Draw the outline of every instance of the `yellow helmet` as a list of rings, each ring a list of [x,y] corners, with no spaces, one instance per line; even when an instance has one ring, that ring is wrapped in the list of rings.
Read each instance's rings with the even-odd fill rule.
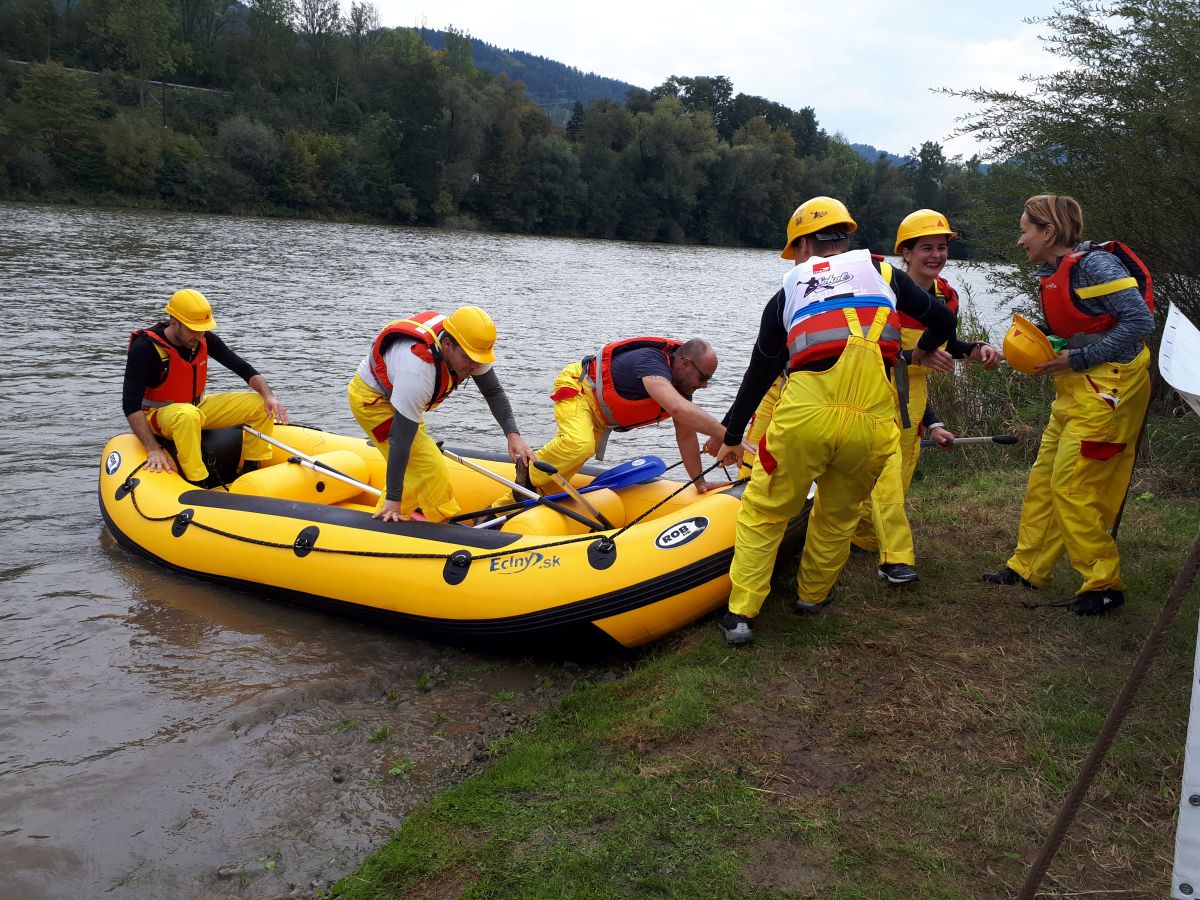
[[[902,248],[902,244],[911,239],[931,235],[946,235],[949,240],[957,237],[957,233],[950,228],[947,218],[940,213],[930,209],[921,209],[911,213],[903,219],[898,228],[895,243],[894,253],[899,254]]]
[[[467,355],[477,363],[488,364],[495,361],[494,346],[497,334],[494,322],[486,312],[477,306],[465,306],[447,316],[443,323],[445,331],[450,334]]]
[[[828,231],[842,231],[847,234],[854,232],[858,226],[842,202],[828,196],[818,196],[807,201],[797,208],[788,223],[787,236],[787,243],[780,256],[785,259],[795,259],[793,242],[798,238],[806,235]],[[845,226],[839,229],[834,226]]]
[[[1003,352],[1006,360],[1014,369],[1028,375],[1036,374],[1034,367],[1039,364],[1053,360],[1057,355],[1046,334],[1028,320],[1014,313],[1012,325],[1006,334],[1003,343]]]
[[[183,289],[173,294],[165,307],[165,312],[193,331],[209,331],[216,327],[210,304],[203,294],[193,289]]]

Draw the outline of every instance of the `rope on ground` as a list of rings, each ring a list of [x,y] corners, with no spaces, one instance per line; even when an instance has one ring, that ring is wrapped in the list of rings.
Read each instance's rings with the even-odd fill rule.
[[[1018,896],[1019,900],[1032,900],[1063,840],[1081,804],[1140,688],[1184,599],[1190,592],[1200,567],[1200,535],[1198,535],[1190,553],[1180,571],[1152,629],[1141,649],[1120,692],[1115,700],[1088,756],[1067,797],[1050,833],[1033,865]]]

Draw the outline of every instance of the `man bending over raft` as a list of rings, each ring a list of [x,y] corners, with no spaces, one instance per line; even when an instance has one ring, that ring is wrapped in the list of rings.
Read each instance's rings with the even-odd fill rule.
[[[193,483],[206,488],[215,486],[215,475],[210,474],[201,456],[201,431],[247,424],[266,434],[272,434],[274,422],[288,423],[285,407],[276,397],[264,377],[212,332],[216,325],[209,302],[198,290],[186,289],[174,293],[164,309],[170,319],[132,334],[128,347],[123,387],[123,410],[135,435],[140,439],[147,452],[146,471],[177,471],[174,462],[158,440],[159,436],[174,441],[182,476]],[[232,392],[205,395],[207,365],[210,358],[242,377],[256,393]],[[244,471],[271,457],[271,448],[260,438],[247,434],[243,438]]]
[[[375,517],[387,521],[409,520],[418,508],[425,519],[441,522],[461,511],[453,496],[449,475],[443,456],[425,428],[422,415],[442,403],[468,376],[474,379],[507,439],[510,458],[530,463],[537,459],[517,429],[511,405],[492,367],[497,330],[490,316],[478,306],[464,306],[447,316],[429,310],[389,324],[379,333],[348,387],[349,403],[355,418],[387,460],[386,487]]]
[[[701,493],[722,485],[701,480],[702,467],[697,434],[722,439],[726,428],[692,401],[693,392],[706,387],[718,367],[717,354],[708,342],[696,338],[685,342],[657,337],[634,337],[605,345],[600,351],[566,367],[554,380],[552,398],[557,429],[556,436],[538,451],[538,458],[557,467],[560,475],[569,480],[604,446],[610,431],[626,431],[672,418],[680,454],[690,479]],[[534,488],[544,491],[551,477],[533,468],[529,474]],[[511,492],[496,500],[496,506],[512,502]]]

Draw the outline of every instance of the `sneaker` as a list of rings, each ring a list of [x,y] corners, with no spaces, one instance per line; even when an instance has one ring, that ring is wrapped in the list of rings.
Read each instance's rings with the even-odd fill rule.
[[[728,645],[733,646],[741,645],[750,643],[753,638],[751,619],[745,616],[733,613],[727,610],[718,615],[717,623]]]
[[[1007,586],[1014,586],[1019,585],[1030,590],[1037,590],[1037,586],[1023,577],[1007,566],[999,570],[982,574],[982,579],[985,583]]]
[[[210,472],[205,478],[198,481],[189,481],[193,486],[200,489],[209,490],[224,486],[224,483],[218,474]]]
[[[1109,589],[1085,591],[1077,595],[1066,607],[1072,613],[1082,616],[1095,616],[1104,615],[1122,605],[1125,599],[1123,591],[1110,588]]]
[[[906,585],[919,581],[919,577],[914,567],[903,563],[887,563],[879,566],[877,573],[879,577],[893,585]]]
[[[850,549],[850,557],[858,557],[873,556],[876,551],[867,549],[851,542]]]
[[[818,603],[811,603],[803,600],[797,596],[792,599],[788,604],[789,608],[795,613],[799,615],[821,615],[835,599],[836,591],[836,587],[829,592],[824,600]]]

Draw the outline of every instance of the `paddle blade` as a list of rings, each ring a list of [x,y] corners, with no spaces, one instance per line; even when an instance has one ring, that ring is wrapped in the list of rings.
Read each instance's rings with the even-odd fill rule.
[[[667,469],[666,463],[660,457],[647,455],[622,463],[607,470],[595,478],[584,490],[607,488],[619,488],[643,483],[662,475]]]

